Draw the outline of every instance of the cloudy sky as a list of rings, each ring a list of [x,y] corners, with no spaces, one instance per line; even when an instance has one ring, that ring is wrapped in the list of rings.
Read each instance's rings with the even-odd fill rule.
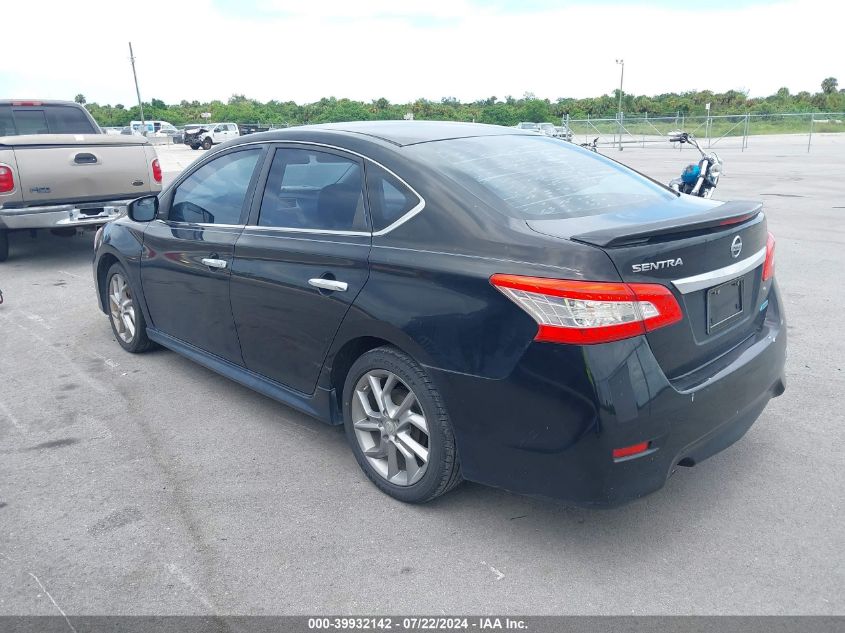
[[[845,55],[842,47],[844,10],[834,0],[725,0],[681,1],[585,0],[577,2],[532,0],[117,0],[5,0],[2,7],[3,53],[0,57],[0,97],[71,98],[81,92],[92,102],[132,104],[136,102],[126,43],[133,41],[143,100],[155,97],[165,101],[226,99],[235,92],[255,98],[310,102],[329,95],[369,101],[383,96],[394,102],[452,97],[467,101],[494,96],[583,97],[612,92],[620,80],[615,58],[625,59],[625,92],[644,94],[700,89],[744,89],[753,96],[768,95],[785,85],[792,91],[818,91],[822,78],[833,75],[845,86]]]

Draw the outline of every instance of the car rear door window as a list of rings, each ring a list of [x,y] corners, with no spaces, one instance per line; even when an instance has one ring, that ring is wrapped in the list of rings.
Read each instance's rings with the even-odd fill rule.
[[[306,149],[281,148],[276,150],[268,176],[261,204],[258,222],[259,226],[305,230],[332,231],[367,231],[367,220],[363,192],[363,176],[360,162],[337,154]]]
[[[259,147],[247,150],[232,152],[219,157],[205,164],[190,175],[176,188],[168,219],[175,222],[240,225],[246,195],[258,160],[262,151]]]
[[[397,178],[382,168],[375,165],[367,165],[367,189],[373,228],[375,232],[385,229],[397,221],[416,207],[422,202],[420,198]]]

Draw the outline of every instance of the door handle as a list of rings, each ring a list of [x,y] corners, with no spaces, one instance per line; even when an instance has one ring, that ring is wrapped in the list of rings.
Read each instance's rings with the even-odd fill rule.
[[[319,278],[313,278],[308,280],[308,283],[312,286],[320,289],[332,291],[340,291],[342,292],[347,290],[348,286],[347,282],[338,281],[333,279]]]
[[[98,161],[97,157],[93,154],[84,152],[82,153],[78,153],[74,158],[74,163],[79,165],[88,164],[96,164]]]
[[[211,258],[202,258],[202,263],[210,268],[223,269],[227,267],[227,261],[219,259]]]

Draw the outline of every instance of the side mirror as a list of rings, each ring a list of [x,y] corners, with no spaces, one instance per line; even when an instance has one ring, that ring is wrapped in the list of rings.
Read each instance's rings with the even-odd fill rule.
[[[146,196],[132,201],[128,206],[128,215],[133,221],[140,222],[149,222],[155,219],[157,215],[159,207],[158,196]]]

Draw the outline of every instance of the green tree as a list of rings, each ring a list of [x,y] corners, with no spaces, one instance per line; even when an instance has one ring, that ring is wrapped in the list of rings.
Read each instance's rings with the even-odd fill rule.
[[[446,97],[435,101],[420,99],[407,103],[392,103],[385,98],[362,102],[343,98],[327,97],[313,103],[298,104],[292,101],[273,100],[261,102],[241,94],[234,94],[225,101],[201,102],[197,100],[185,100],[169,105],[157,98],[144,105],[146,119],[165,119],[176,125],[201,122],[200,113],[210,112],[214,121],[271,124],[285,126],[316,122],[363,120],[400,120],[410,111],[417,120],[439,120],[474,121],[510,126],[522,121],[555,122],[568,114],[572,118],[614,118],[618,107],[618,92],[583,98],[538,99],[531,91],[518,98],[507,96],[502,100],[494,96],[464,103],[453,97]],[[674,116],[679,113],[689,116],[704,115],[706,103],[710,102],[719,114],[769,114],[812,111],[845,112],[845,92],[839,91],[835,77],[825,80],[826,91],[816,93],[802,92],[793,95],[785,86],[769,97],[749,98],[743,89],[735,89],[720,93],[696,90],[655,95],[624,94],[623,110],[631,115]],[[122,126],[141,117],[137,106],[127,107],[120,103],[113,106],[85,102],[86,108],[102,126]],[[77,101],[84,100],[84,95],[77,95]]]
[[[86,99],[84,95],[80,93],[75,96],[74,101],[79,104],[83,104],[82,105],[86,104]]]
[[[828,77],[823,80],[821,84],[822,92],[826,94],[832,94],[837,91],[838,83],[837,79],[834,77]]]

